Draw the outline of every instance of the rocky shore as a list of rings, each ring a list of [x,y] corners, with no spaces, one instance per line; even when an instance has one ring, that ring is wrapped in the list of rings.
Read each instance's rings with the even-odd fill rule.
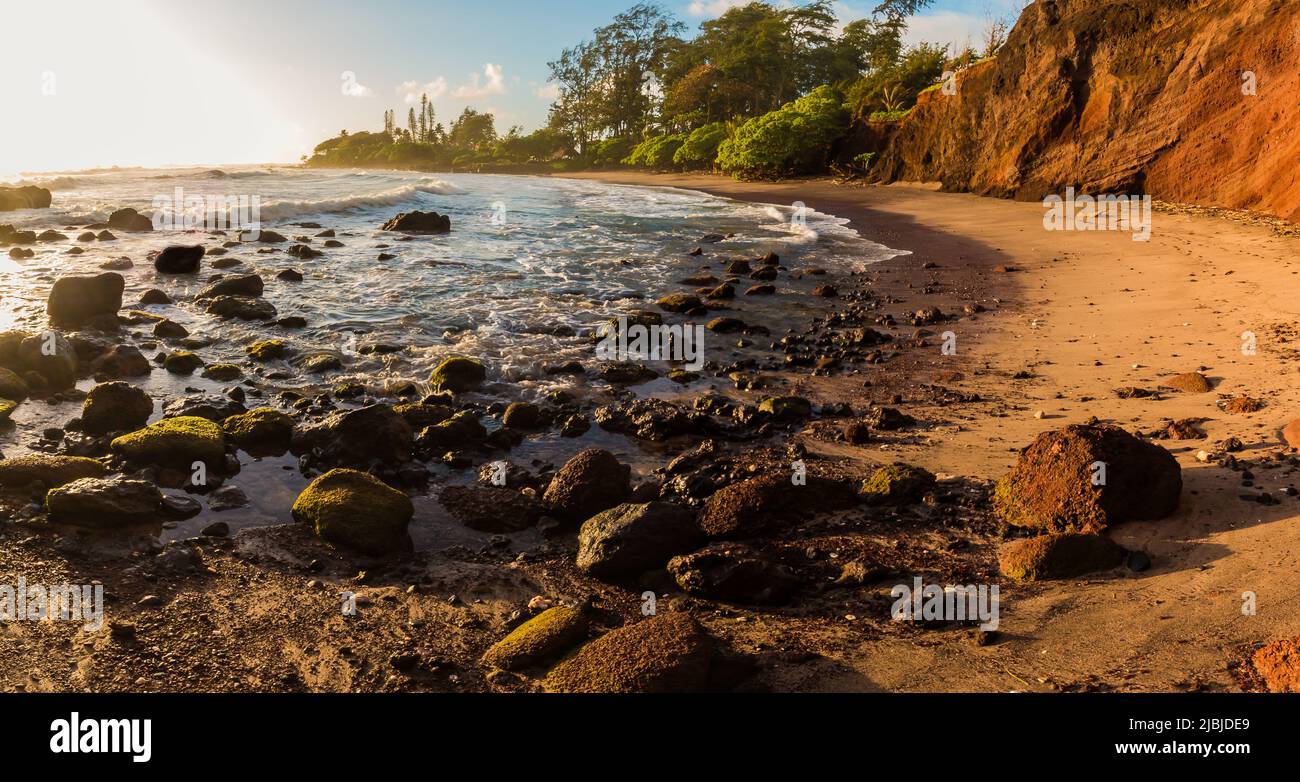
[[[1016,384],[1034,377],[1042,364],[1020,363],[1018,374],[991,367],[977,346],[1029,310],[1022,261],[968,236],[924,230],[895,214],[870,229],[913,253],[850,275],[786,266],[776,253],[740,258],[718,234],[677,250],[694,269],[609,328],[703,322],[714,344],[734,344],[740,358],[688,370],[678,362],[614,362],[593,359],[545,368],[572,386],[532,399],[477,356],[449,355],[426,376],[375,384],[327,380],[355,356],[298,350],[283,336],[305,325],[279,312],[297,278],[338,241],[396,241],[456,229],[441,216],[407,214],[362,237],[339,237],[327,224],[278,225],[255,238],[209,233],[93,275],[63,275],[50,282],[47,328],[0,334],[0,418],[39,405],[43,427],[12,423],[0,436],[0,573],[38,583],[103,583],[108,624],[96,632],[59,622],[7,622],[0,633],[0,683],[20,690],[659,691],[923,689],[1124,689],[1127,679],[1080,673],[1072,681],[1009,674],[962,683],[939,667],[931,684],[878,675],[906,655],[978,656],[980,669],[1016,667],[1022,641],[969,620],[894,621],[892,588],[918,578],[935,585],[1002,584],[1008,606],[1081,576],[1124,582],[1178,561],[1156,546],[1113,533],[1186,515],[1188,471],[1145,422],[1093,415],[1070,423],[1043,409],[1024,411]],[[142,216],[124,209],[103,225],[62,226],[29,236],[0,227],[15,262],[35,243],[77,250],[145,229]],[[981,449],[1016,454],[998,470],[976,460],[953,470],[937,443],[970,443],[962,431],[1021,420],[1011,447]],[[241,362],[208,362],[213,341],[181,325],[168,309],[249,325]],[[1285,688],[1289,669],[1267,648],[1245,650],[1232,686]],[[1244,456],[1225,442],[1196,462],[1240,473],[1291,472],[1290,454]],[[1205,394],[1217,383],[1181,357],[1178,377],[1118,398]],[[1231,415],[1259,413],[1243,393],[1225,400]],[[400,353],[401,345],[362,344],[357,355]],[[1257,506],[1285,501],[1288,493],[1252,490]],[[1163,438],[1197,431],[1183,416]],[[253,524],[245,512],[254,504],[270,518]],[[160,398],[155,376],[177,391]]]

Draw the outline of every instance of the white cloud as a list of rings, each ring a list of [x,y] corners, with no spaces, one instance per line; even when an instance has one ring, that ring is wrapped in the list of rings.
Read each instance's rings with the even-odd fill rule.
[[[439,77],[425,84],[413,80],[404,82],[396,88],[396,93],[401,96],[404,102],[410,104],[418,103],[421,95],[427,94],[431,101],[439,98],[447,92],[448,84],[445,78]]]
[[[463,99],[479,99],[492,95],[504,94],[505,90],[502,66],[493,64],[489,62],[484,65],[483,71],[486,81],[481,80],[479,74],[473,74],[468,83],[456,89],[452,96]]]
[[[534,95],[544,100],[553,101],[559,97],[560,93],[560,89],[559,85],[552,83],[548,83],[540,86],[535,86],[533,90]]]
[[[354,72],[350,71],[346,71],[341,74],[342,83],[341,88],[342,94],[349,97],[368,97],[374,94],[372,89],[362,84],[358,81]]]
[[[713,18],[720,16],[730,9],[748,4],[752,0],[692,0],[688,8],[688,13],[692,16],[698,17]]]

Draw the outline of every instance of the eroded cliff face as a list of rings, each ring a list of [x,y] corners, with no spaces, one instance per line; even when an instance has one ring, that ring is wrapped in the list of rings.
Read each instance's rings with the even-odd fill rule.
[[[998,57],[961,72],[953,95],[937,90],[925,94],[877,159],[871,175],[877,181],[940,181],[946,189],[1034,201],[1070,186],[1089,193],[1146,193],[1163,200],[1257,210],[1300,222],[1300,0],[1039,0],[1025,9]]]

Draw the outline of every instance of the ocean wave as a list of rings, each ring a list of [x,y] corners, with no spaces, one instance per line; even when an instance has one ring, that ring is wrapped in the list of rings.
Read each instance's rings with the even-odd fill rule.
[[[344,197],[315,200],[293,200],[273,201],[261,204],[260,208],[262,220],[279,220],[304,215],[332,213],[385,206],[392,206],[412,200],[420,194],[449,195],[463,194],[464,190],[442,180],[427,180],[422,182],[379,192]]]
[[[76,178],[65,176],[60,176],[45,180],[21,180],[16,183],[17,187],[31,186],[40,187],[52,191],[69,190],[74,189],[80,186],[80,182]]]

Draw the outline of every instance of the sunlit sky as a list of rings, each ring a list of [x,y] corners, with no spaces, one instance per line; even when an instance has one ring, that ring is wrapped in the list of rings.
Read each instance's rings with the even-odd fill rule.
[[[5,0],[0,35],[0,175],[109,166],[293,162],[338,130],[379,130],[384,109],[395,108],[400,120],[422,91],[434,98],[439,121],[448,122],[467,105],[496,114],[500,131],[516,124],[530,130],[544,123],[550,99],[546,63],[636,0],[479,0],[475,2],[357,0],[104,0],[69,2]],[[1024,7],[1025,0],[941,0],[912,23],[908,39],[952,44],[977,39],[989,12],[998,15]],[[741,0],[663,0],[691,29]],[[868,15],[876,0],[836,3],[842,22]]]

